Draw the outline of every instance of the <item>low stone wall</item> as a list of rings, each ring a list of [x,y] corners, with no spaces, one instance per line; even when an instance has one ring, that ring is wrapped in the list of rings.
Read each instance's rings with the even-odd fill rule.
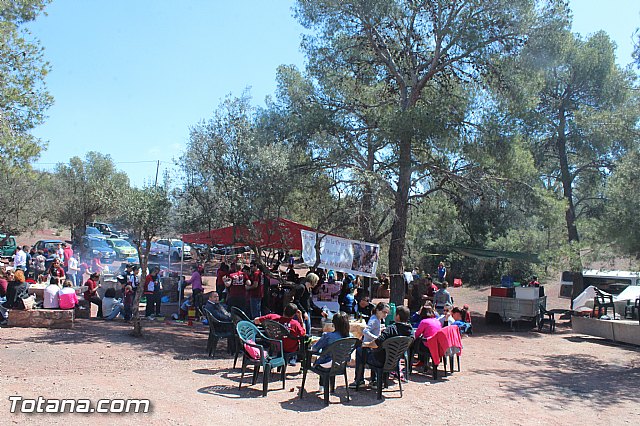
[[[8,317],[8,326],[15,327],[19,327],[68,329],[73,327],[74,315],[73,310],[36,309],[32,310],[9,310]]]
[[[617,320],[603,320],[592,318],[574,316],[572,319],[572,328],[575,333],[583,334],[600,337],[613,341],[636,345],[640,345],[640,326],[637,321]]]

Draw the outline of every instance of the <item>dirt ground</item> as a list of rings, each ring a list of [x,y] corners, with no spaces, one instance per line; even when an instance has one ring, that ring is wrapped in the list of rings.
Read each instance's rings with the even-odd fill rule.
[[[404,388],[404,395],[401,399],[396,384],[385,391],[383,401],[377,401],[373,390],[354,391],[350,402],[346,401],[344,385],[340,379],[329,407],[324,407],[316,376],[311,375],[306,387],[309,392],[302,401],[297,397],[302,375],[297,367],[289,369],[284,391],[276,375],[266,398],[261,397],[260,385],[238,387],[240,370],[232,368],[232,359],[225,352],[226,343],[221,343],[215,360],[204,355],[207,337],[205,327],[181,325],[156,321],[146,322],[145,337],[138,339],[128,336],[130,327],[122,322],[105,322],[97,320],[78,320],[73,330],[0,328],[0,408],[4,424],[78,424],[83,423],[110,424],[116,421],[142,421],[148,424],[285,424],[302,423],[306,425],[368,423],[408,424],[413,423],[440,424],[640,424],[638,384],[640,380],[640,350],[636,347],[615,345],[601,339],[573,334],[567,320],[560,320],[556,334],[540,333],[526,330],[512,331],[506,326],[484,326],[483,317],[488,289],[451,289],[457,303],[470,303],[474,316],[475,335],[463,339],[462,371],[435,381],[428,375],[414,374]],[[25,398],[87,398],[95,401],[106,398],[149,398],[152,402],[152,412],[147,414],[9,414],[10,395],[19,395]],[[566,307],[566,301],[551,297],[551,307]],[[551,286],[546,292],[551,295],[558,290]],[[349,369],[349,378],[353,379],[353,369]]]

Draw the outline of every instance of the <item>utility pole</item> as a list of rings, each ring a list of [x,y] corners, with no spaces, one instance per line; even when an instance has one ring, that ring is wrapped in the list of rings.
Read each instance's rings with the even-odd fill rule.
[[[158,178],[158,174],[159,170],[160,160],[158,160],[157,163],[156,173],[155,180],[154,188],[157,188]]]

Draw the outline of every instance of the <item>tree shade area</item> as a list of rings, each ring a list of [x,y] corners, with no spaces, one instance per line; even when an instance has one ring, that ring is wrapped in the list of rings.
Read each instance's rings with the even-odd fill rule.
[[[258,107],[248,91],[222,99],[211,116],[184,130],[190,135],[176,163],[178,173],[150,177],[144,188],[134,188],[109,156],[95,151],[59,164],[50,172],[35,171],[32,166],[47,144],[30,133],[44,120],[53,100],[45,84],[50,67],[42,50],[47,41],[32,40],[24,26],[45,11],[47,0],[19,0],[0,5],[0,183],[0,234],[15,235],[48,223],[71,230],[73,241],[81,238],[89,221],[111,221],[130,231],[144,258],[154,237],[169,235],[200,243],[246,243],[259,255],[262,249],[277,246],[265,234],[263,224],[276,221],[381,245],[379,268],[391,277],[391,302],[404,301],[403,272],[418,269],[433,273],[441,260],[449,264],[468,282],[479,281],[479,262],[492,261],[489,273],[491,280],[514,270],[541,275],[550,268],[581,269],[591,261],[623,256],[640,257],[637,176],[640,109],[637,70],[616,65],[614,41],[603,31],[583,36],[573,32],[567,3],[559,0],[369,1],[297,0],[292,13],[305,30],[300,43],[307,61],[303,69],[284,64],[277,69],[277,91]],[[272,235],[284,248],[297,249],[295,228],[290,237]]]

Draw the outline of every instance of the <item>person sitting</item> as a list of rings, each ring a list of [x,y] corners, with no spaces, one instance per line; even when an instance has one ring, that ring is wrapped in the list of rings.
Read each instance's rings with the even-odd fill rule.
[[[322,354],[322,351],[339,339],[350,337],[350,329],[349,316],[344,312],[339,312],[333,315],[332,322],[335,331],[324,333],[322,336],[312,347],[312,351],[319,354],[319,356],[315,363],[316,368],[330,370],[332,363],[332,359],[328,356]],[[320,393],[324,393],[324,388],[321,381],[319,389]]]
[[[361,296],[356,306],[356,314],[367,321],[371,318],[377,305],[374,305],[370,302],[369,293],[364,290],[358,293],[362,295]]]
[[[528,284],[529,287],[540,287],[540,284],[538,280],[537,276],[533,275],[531,280]]]
[[[289,303],[284,308],[283,315],[273,314],[264,315],[253,320],[255,324],[259,325],[266,320],[270,320],[275,321],[285,326],[289,332],[289,337],[283,339],[283,352],[286,354],[290,354],[297,353],[299,348],[299,341],[297,338],[305,336],[306,332],[303,325],[304,321],[302,312],[297,307],[294,303]],[[290,365],[296,365],[296,357],[291,355],[289,362]]]
[[[24,306],[21,300],[23,296],[26,296],[28,287],[25,278],[23,270],[7,270],[6,277],[8,283],[6,293],[6,300],[2,306],[8,309],[24,309]]]
[[[102,301],[98,295],[98,288],[102,286],[98,283],[99,277],[99,273],[95,273],[91,273],[90,278],[86,282],[87,289],[84,294],[84,300],[90,302],[98,306],[97,318],[103,318]]]
[[[426,300],[427,300],[433,303],[435,294],[438,290],[438,288],[433,282],[432,276],[428,274],[425,279],[426,279],[426,286],[427,284],[426,293]]]
[[[457,325],[461,333],[466,333],[472,335],[472,327],[470,321],[466,321],[468,314],[468,309],[456,307],[454,307],[451,312],[451,314],[453,321],[448,324],[451,325]]]
[[[445,304],[453,305],[453,300],[450,294],[447,289],[449,284],[445,281],[439,284],[439,289],[434,295],[434,303],[437,313],[443,313]]]
[[[367,362],[371,365],[378,367],[384,366],[386,355],[386,351],[381,348],[384,341],[390,338],[400,336],[411,336],[413,332],[413,328],[409,322],[409,318],[410,312],[408,308],[404,306],[400,306],[396,308],[395,322],[383,330],[378,338],[366,344],[363,344],[363,347],[374,349],[367,355]]]
[[[443,312],[443,314],[438,316],[437,317],[443,327],[447,326],[452,324],[454,320],[451,315],[451,311],[453,307],[452,305],[447,303],[444,307]]]
[[[384,328],[383,322],[389,313],[390,312],[390,308],[388,304],[380,301],[375,307],[374,313],[370,318],[363,332],[363,344],[367,344],[378,338]],[[364,379],[365,361],[367,358],[370,349],[361,347],[356,348],[356,370],[354,382],[349,385],[350,388],[354,388],[364,385]]]
[[[73,284],[71,280],[66,280],[63,285],[63,288],[59,291],[58,295],[59,299],[59,309],[73,309],[78,305],[78,300],[75,289],[73,288]]]
[[[4,267],[0,272],[0,298],[5,298],[8,285],[8,281],[5,278],[5,274]]]
[[[227,322],[231,322],[231,315],[227,307],[224,303],[220,302],[219,294],[215,291],[210,293],[207,303],[204,305],[204,309],[210,312],[214,317],[220,321]]]
[[[345,313],[349,315],[354,313],[355,311],[354,284],[355,278],[354,274],[347,274],[344,279],[338,301],[340,305],[340,310]]]
[[[427,339],[435,335],[443,326],[437,317],[432,307],[423,307],[424,312],[421,314],[425,317],[420,323],[415,333],[416,340],[421,337],[424,339],[422,345],[418,339],[414,344],[417,353],[422,354],[426,354],[427,343]],[[414,367],[419,367],[423,365],[425,361],[421,360],[414,364]]]
[[[113,320],[119,315],[124,316],[124,306],[119,300],[115,299],[116,293],[115,288],[108,288],[105,292],[104,297],[102,300],[102,311],[105,320]]]
[[[55,284],[52,276],[52,279],[45,289],[44,292],[43,309],[60,309],[59,301],[59,297],[60,287],[56,282]]]
[[[413,281],[410,295],[409,300],[409,308],[411,312],[418,311],[425,302],[428,288],[426,279],[419,278]]]
[[[431,303],[427,301],[424,306],[421,307],[420,310],[412,315],[410,321],[412,325],[413,328],[417,328],[419,324],[423,319],[427,318],[426,313],[428,312],[426,308],[430,308],[432,313],[433,311],[433,307]]]

